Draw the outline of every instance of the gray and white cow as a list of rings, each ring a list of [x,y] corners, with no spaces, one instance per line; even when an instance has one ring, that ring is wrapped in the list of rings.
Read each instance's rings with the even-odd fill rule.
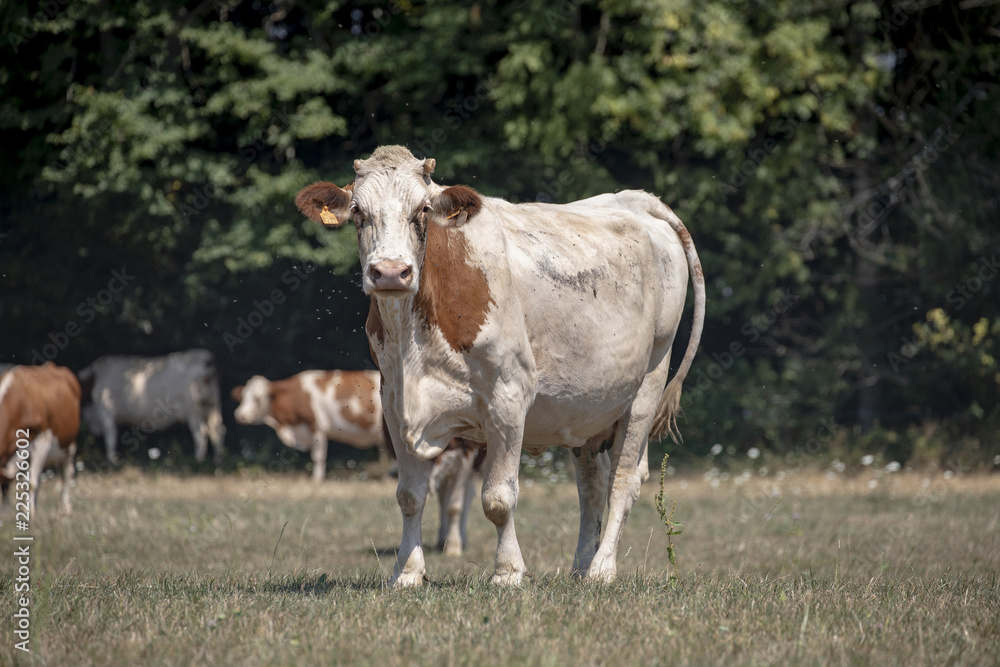
[[[149,434],[177,423],[187,424],[194,440],[196,460],[203,461],[206,457],[208,440],[212,442],[215,463],[220,464],[223,452],[225,431],[222,418],[219,383],[214,357],[208,350],[192,349],[158,357],[119,356],[113,355],[100,357],[78,374],[83,391],[83,416],[94,433],[105,437],[107,459],[114,460],[117,455],[118,425],[128,425],[132,427],[121,436],[123,443],[137,446],[146,441]]]
[[[379,147],[368,159],[354,161],[355,180],[343,189],[327,181],[312,184],[298,193],[295,203],[308,218],[334,228],[352,219],[356,226],[364,292],[372,296],[366,329],[374,357],[383,375],[383,411],[400,459],[397,498],[403,517],[403,533],[392,583],[397,587],[419,585],[426,577],[420,524],[429,484],[429,463],[456,436],[487,443],[481,505],[499,534],[493,583],[519,585],[526,571],[514,528],[521,449],[536,453],[551,445],[573,448],[581,506],[580,533],[573,570],[580,576],[608,582],[616,576],[616,556],[625,521],[648,474],[647,439],[674,433],[682,386],[697,350],[703,326],[705,303],[704,278],[692,240],[678,217],[656,197],[638,190],[606,194],[565,205],[537,203],[516,204],[481,195],[467,186],[444,187],[431,181],[436,161],[416,159],[404,146]],[[690,275],[694,288],[694,319],[689,344],[675,376],[668,383],[670,352],[682,315]],[[613,438],[609,459],[599,449],[608,438]],[[603,536],[601,522],[605,505],[609,508]]]

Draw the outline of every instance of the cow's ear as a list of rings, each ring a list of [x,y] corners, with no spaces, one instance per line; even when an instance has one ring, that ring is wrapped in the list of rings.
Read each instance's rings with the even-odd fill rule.
[[[244,386],[240,386],[234,387],[231,391],[231,395],[234,400],[238,402],[242,402]]]
[[[315,222],[321,223],[330,228],[337,228],[341,226],[348,220],[350,215],[349,208],[352,196],[353,182],[342,189],[333,183],[325,182],[316,182],[302,189],[296,196],[295,203],[298,208],[306,217]]]
[[[457,185],[445,189],[433,198],[428,216],[431,221],[439,225],[447,227],[460,226],[475,217],[480,211],[483,205],[483,199],[474,189],[461,185]]]

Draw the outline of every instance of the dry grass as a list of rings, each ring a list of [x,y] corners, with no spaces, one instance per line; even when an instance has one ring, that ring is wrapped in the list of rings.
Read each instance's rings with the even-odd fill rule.
[[[900,473],[879,477],[831,478],[821,475],[735,479],[669,478],[665,491],[685,529],[675,540],[681,582],[671,585],[665,532],[653,503],[657,485],[649,483],[630,518],[620,551],[619,582],[610,586],[586,585],[568,578],[579,521],[575,488],[568,484],[524,484],[517,517],[520,542],[532,577],[521,590],[496,590],[488,584],[496,533],[477,510],[470,524],[472,546],[461,560],[428,553],[431,584],[418,591],[386,591],[400,529],[392,482],[339,479],[316,488],[303,477],[251,474],[186,478],[125,472],[107,476],[81,474],[75,492],[72,519],[55,518],[57,483],[50,481],[42,488],[40,517],[33,522],[33,654],[15,652],[12,623],[0,620],[0,664],[289,665],[326,663],[485,664],[997,664],[1000,632],[1000,477],[930,478]],[[0,588],[11,605],[13,556],[0,574]],[[425,543],[433,544],[437,528],[436,503],[426,517]],[[5,554],[14,551],[9,513],[0,532]]]

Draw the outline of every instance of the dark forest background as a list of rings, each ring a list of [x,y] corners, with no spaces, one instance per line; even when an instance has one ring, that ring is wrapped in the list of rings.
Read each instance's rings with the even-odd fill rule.
[[[46,358],[78,370],[102,353],[158,354],[200,345],[216,353],[225,391],[257,372],[276,379],[307,368],[371,368],[362,328],[367,305],[357,283],[353,229],[329,232],[303,219],[292,204],[296,190],[316,179],[350,182],[352,161],[387,143],[406,144],[416,155],[436,158],[438,183],[462,183],[507,199],[563,202],[621,188],[643,188],[657,194],[682,217],[695,238],[707,281],[709,321],[682,403],[684,444],[660,443],[678,459],[705,456],[716,443],[734,460],[754,447],[789,464],[871,454],[902,463],[970,469],[998,468],[1000,183],[1000,4],[989,1],[687,0],[576,2],[411,2],[50,0],[4,4],[0,12],[0,362],[37,363]],[[228,396],[225,408],[231,453],[252,457],[265,433],[234,426]]]

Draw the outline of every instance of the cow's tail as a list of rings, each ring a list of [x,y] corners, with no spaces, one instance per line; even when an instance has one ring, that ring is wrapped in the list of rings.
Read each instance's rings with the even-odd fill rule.
[[[668,383],[661,397],[650,433],[650,440],[659,440],[668,435],[676,442],[680,442],[681,438],[676,422],[677,416],[680,412],[680,401],[682,390],[682,384],[690,369],[699,345],[704,326],[706,299],[705,285],[701,264],[689,232],[673,211],[658,199],[650,196],[650,214],[669,223],[680,239],[685,252],[694,290],[694,310],[692,327],[687,348],[675,375]]]

